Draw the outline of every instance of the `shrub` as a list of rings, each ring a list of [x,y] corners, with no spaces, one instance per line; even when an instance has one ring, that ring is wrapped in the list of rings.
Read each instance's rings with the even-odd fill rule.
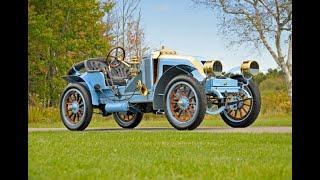
[[[283,91],[287,89],[286,86],[285,80],[281,77],[275,77],[273,78],[269,78],[265,80],[260,83],[259,88],[261,92],[268,91],[274,91],[275,93],[279,91]]]
[[[291,104],[290,99],[287,92],[288,91],[282,90],[278,91],[262,91],[261,94],[261,104],[262,102],[261,110],[261,114],[263,115],[267,115],[286,114],[291,113],[292,107],[291,109]]]
[[[60,117],[59,110],[57,107],[49,107],[45,108],[40,106],[29,106],[28,109],[28,122],[55,122],[60,121]]]

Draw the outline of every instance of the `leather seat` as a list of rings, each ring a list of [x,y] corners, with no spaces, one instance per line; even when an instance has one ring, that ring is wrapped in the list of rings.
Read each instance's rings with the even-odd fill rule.
[[[75,72],[74,68],[79,71],[82,69],[83,69],[86,71],[97,71],[106,72],[107,69],[108,71],[108,65],[105,60],[104,58],[92,58],[80,62],[76,64],[71,68],[68,71],[68,75],[73,75]],[[129,75],[129,68],[128,68],[124,65],[122,63],[119,67],[111,69],[110,73],[112,77],[113,83],[114,85],[125,86],[126,84],[126,80],[124,79],[128,79]],[[110,86],[111,85],[112,85],[109,75],[109,72],[106,76],[105,74],[106,84],[106,86],[108,82]]]
[[[116,68],[112,68],[110,72],[110,73],[112,77],[112,79],[115,85],[125,86],[126,84],[126,80],[124,80],[129,78],[129,74],[130,70],[128,67],[123,64],[120,65],[120,66]],[[108,73],[107,78],[109,84],[111,83],[110,78]]]
[[[108,67],[107,63],[106,62],[103,58],[93,58],[91,59],[85,60],[84,62],[84,66],[86,70],[87,71],[100,70],[102,71],[107,69]]]

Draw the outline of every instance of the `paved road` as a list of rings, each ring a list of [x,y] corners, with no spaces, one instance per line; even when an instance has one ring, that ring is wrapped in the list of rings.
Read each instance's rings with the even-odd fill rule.
[[[207,127],[200,127],[196,129],[191,132],[201,132],[222,133],[292,133],[292,127],[253,127],[239,128],[219,127],[213,127],[215,128]],[[175,131],[175,129],[174,128],[166,127],[141,127],[139,128],[132,129],[114,128],[88,128],[84,131],[95,131],[116,132],[123,132],[142,131],[148,132],[163,131]],[[28,128],[28,132],[51,131],[69,131],[65,128]]]

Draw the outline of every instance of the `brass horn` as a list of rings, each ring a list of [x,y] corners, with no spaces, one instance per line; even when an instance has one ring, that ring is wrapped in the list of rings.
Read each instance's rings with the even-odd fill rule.
[[[138,80],[137,83],[137,87],[142,95],[145,96],[148,94],[148,90],[146,86],[143,84],[142,84],[141,80]]]
[[[259,64],[255,61],[247,60],[249,61],[244,61],[241,65],[241,71],[243,74],[247,74],[256,75],[259,73]]]

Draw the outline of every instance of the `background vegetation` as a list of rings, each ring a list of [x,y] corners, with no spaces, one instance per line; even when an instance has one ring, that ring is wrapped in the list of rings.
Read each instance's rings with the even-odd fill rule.
[[[106,1],[88,0],[28,0],[28,71],[29,69],[28,89],[29,105],[45,108],[50,107],[56,107],[59,101],[59,96],[65,86],[65,81],[61,78],[74,63],[90,58],[97,57],[105,57],[110,47],[119,45],[124,47],[130,51],[129,56],[140,56],[147,49],[144,44],[144,35],[143,30],[140,24],[141,14],[138,7],[140,0],[123,0],[121,4],[111,0]]]
[[[90,57],[104,56],[110,45],[110,36],[104,35],[110,28],[108,24],[101,20],[108,11],[109,13],[114,4],[110,3],[103,3],[93,0],[48,0],[44,1],[40,0],[29,0],[28,7],[28,61],[29,75],[28,84],[29,94],[29,105],[39,105],[43,107],[51,107],[57,105],[59,99],[59,95],[64,87],[66,82],[60,77],[65,75],[67,70],[74,63]]]

